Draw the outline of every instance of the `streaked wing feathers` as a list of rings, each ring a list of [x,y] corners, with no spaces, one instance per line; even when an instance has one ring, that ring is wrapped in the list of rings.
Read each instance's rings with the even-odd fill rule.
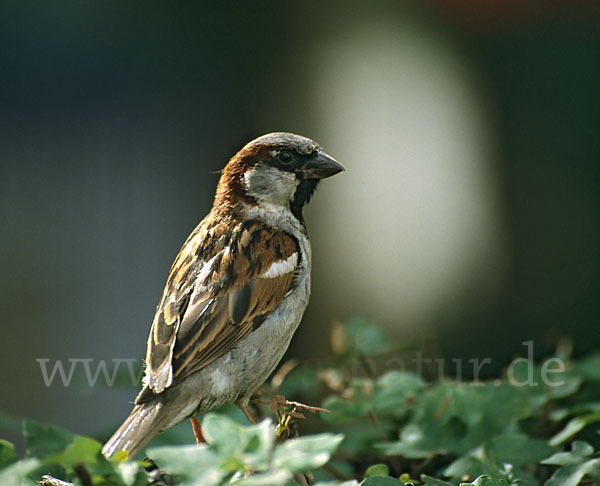
[[[199,370],[227,352],[245,336],[262,323],[268,314],[274,310],[292,288],[296,268],[299,262],[298,246],[294,237],[256,221],[236,223],[223,217],[208,216],[194,231],[183,246],[173,265],[160,303],[157,309],[148,341],[146,361],[146,384],[156,395],[173,383]],[[153,394],[143,391],[137,401],[144,401]]]

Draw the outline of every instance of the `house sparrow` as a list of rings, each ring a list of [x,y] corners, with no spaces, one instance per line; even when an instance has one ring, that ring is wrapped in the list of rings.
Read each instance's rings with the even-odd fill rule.
[[[226,402],[234,402],[252,419],[248,406],[250,397],[269,376],[282,358],[307,306],[310,292],[311,249],[302,211],[320,180],[343,171],[343,167],[323,151],[315,141],[295,134],[279,132],[262,136],[248,143],[230,160],[222,172],[211,211],[189,236],[172,265],[148,338],[144,387],[137,397],[131,414],[103,447],[102,452],[107,458],[119,451],[127,451],[132,458],[155,434]]]

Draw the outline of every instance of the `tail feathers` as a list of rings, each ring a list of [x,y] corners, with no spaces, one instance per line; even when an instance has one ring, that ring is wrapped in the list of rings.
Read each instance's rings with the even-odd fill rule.
[[[151,439],[162,430],[167,417],[162,412],[163,404],[157,400],[134,406],[135,407],[129,416],[103,447],[102,452],[107,458],[120,451],[128,451],[128,458],[134,458],[147,443]]]

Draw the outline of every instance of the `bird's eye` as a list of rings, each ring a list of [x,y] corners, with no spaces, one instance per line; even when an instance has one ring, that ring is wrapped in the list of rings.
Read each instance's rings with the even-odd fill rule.
[[[278,154],[279,161],[283,164],[289,164],[292,162],[293,158],[292,154],[287,151],[283,151]]]

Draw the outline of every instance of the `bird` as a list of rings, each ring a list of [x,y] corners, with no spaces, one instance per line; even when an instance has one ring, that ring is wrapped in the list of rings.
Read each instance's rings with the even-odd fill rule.
[[[196,417],[227,402],[236,403],[251,421],[256,421],[248,406],[251,396],[269,377],[283,357],[307,307],[311,285],[311,248],[303,211],[321,180],[344,171],[344,167],[327,153],[312,139],[286,132],[274,132],[259,137],[248,143],[232,157],[221,172],[211,210],[187,238],[172,265],[152,323],[147,343],[143,386],[128,417],[101,449],[107,458],[121,451],[133,459],[156,434],[190,418],[198,441],[202,440],[200,425]]]

